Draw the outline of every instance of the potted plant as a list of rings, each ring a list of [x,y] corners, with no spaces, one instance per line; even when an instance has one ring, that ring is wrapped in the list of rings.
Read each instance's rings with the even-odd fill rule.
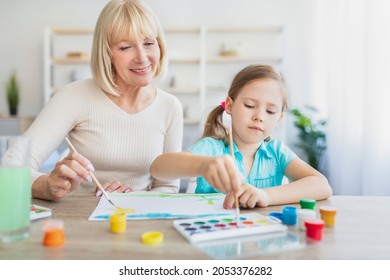
[[[9,110],[10,115],[13,116],[17,115],[17,111],[19,102],[19,84],[16,77],[16,73],[13,73],[10,77],[6,85],[7,99]]]
[[[299,142],[295,144],[299,148],[304,152],[307,157],[307,160],[310,165],[316,169],[319,170],[320,165],[322,157],[326,149],[326,137],[325,130],[326,120],[320,120],[313,122],[310,117],[304,114],[298,109],[293,109],[289,111],[295,118],[294,123],[295,127],[299,130],[298,136]],[[317,109],[312,107],[306,106],[307,109],[316,113]]]

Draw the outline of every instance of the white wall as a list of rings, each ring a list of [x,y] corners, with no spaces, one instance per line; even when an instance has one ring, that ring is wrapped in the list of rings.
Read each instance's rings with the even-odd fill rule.
[[[158,16],[164,26],[194,26],[202,24],[220,26],[243,26],[264,24],[269,25],[283,25],[285,29],[285,37],[283,71],[287,81],[290,93],[290,99],[293,106],[301,105],[310,100],[310,84],[311,28],[313,20],[313,1],[309,0],[239,0],[146,0]],[[37,115],[43,106],[43,33],[45,27],[60,28],[93,28],[99,13],[108,0],[36,0],[32,1],[18,0],[0,0],[0,114],[7,114],[5,91],[5,83],[10,73],[15,69],[21,84],[21,101],[18,113],[23,116]]]
[[[19,114],[23,116],[34,116],[38,114],[43,105],[43,36],[45,27],[63,28],[77,28],[82,27],[89,28],[93,28],[100,11],[107,2],[107,0],[68,0],[64,1],[56,0],[51,1],[47,0],[36,0],[32,1],[16,0],[0,0],[0,36],[1,40],[0,49],[0,114],[8,114],[8,110],[6,105],[5,84],[8,77],[12,71],[16,70],[18,78],[21,84],[21,101],[19,107]]]
[[[164,26],[174,26],[178,25],[191,26],[202,24],[220,26],[232,26],[236,25],[240,26],[257,25],[283,25],[285,28],[285,49],[284,72],[290,89],[291,101],[295,104],[300,104],[302,100],[307,100],[309,85],[308,86],[310,69],[309,70],[311,48],[310,47],[313,18],[314,1],[308,0],[241,0],[239,1],[233,0],[146,0],[158,15],[161,21]]]

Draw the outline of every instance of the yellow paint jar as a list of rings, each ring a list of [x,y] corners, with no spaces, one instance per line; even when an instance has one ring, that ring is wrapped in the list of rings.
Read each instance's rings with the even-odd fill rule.
[[[325,222],[325,226],[329,227],[333,227],[335,224],[336,209],[333,207],[325,206],[321,206],[319,209],[321,217],[321,219]]]
[[[123,212],[119,213],[116,213],[110,216],[110,231],[113,233],[121,233],[126,231],[126,214]]]

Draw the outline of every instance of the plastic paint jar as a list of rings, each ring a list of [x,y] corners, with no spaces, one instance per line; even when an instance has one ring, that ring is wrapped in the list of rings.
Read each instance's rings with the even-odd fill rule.
[[[43,244],[47,246],[56,246],[63,245],[65,240],[64,231],[64,224],[62,220],[53,219],[49,219],[45,221],[44,226],[44,235]]]
[[[297,214],[298,212],[298,221],[299,229],[302,230],[306,230],[305,223],[306,220],[313,220],[317,218],[317,214],[314,210],[306,209],[298,209]]]
[[[287,225],[295,225],[297,222],[297,208],[293,206],[286,206],[282,208],[283,219],[283,223]]]
[[[126,231],[126,214],[123,212],[119,213],[117,213],[110,216],[110,231],[113,233],[121,233]]]
[[[316,201],[312,199],[301,199],[300,202],[301,209],[309,209],[314,210],[316,203]]]
[[[321,206],[319,209],[322,221],[323,219],[324,221],[326,226],[329,227],[333,227],[335,224],[336,209],[333,207],[325,206]]]
[[[314,220],[307,220],[305,221],[306,233],[307,238],[310,238],[314,240],[320,241],[322,238],[322,233],[324,226],[324,221],[320,219],[316,219]]]

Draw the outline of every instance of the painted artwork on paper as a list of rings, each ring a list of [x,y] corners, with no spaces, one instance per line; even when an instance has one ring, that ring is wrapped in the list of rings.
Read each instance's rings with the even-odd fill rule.
[[[223,202],[225,198],[225,194],[220,193],[206,194],[162,194],[141,192],[143,193],[111,193],[110,198],[120,207],[125,211],[127,220],[138,219],[171,219],[194,218],[199,218],[211,216],[221,216],[234,214],[234,210],[228,210],[223,208]],[[97,206],[89,218],[90,221],[104,221],[109,219],[110,215],[118,211],[108,201],[103,195]]]

